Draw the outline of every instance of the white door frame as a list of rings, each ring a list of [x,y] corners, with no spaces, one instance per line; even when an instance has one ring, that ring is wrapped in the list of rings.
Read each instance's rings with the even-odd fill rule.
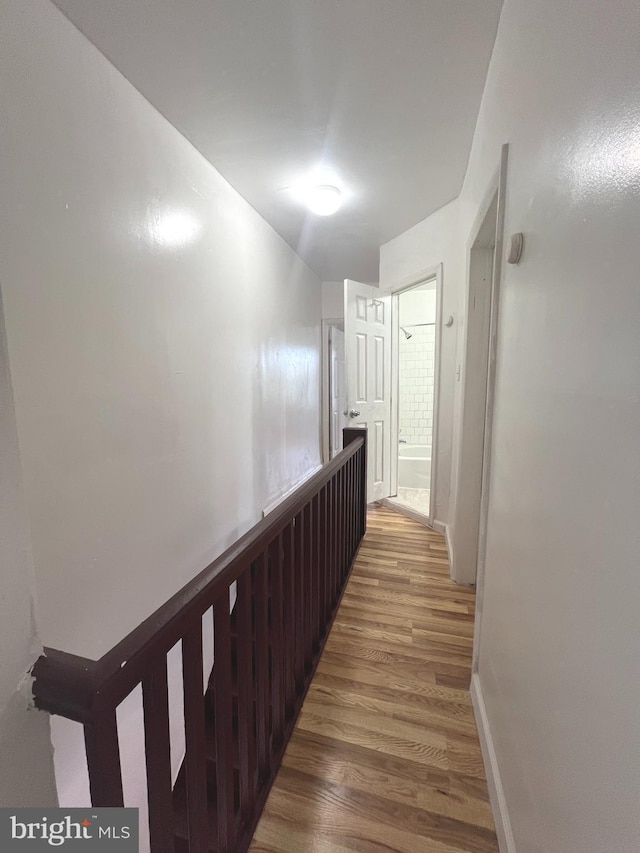
[[[452,579],[461,584],[476,584],[477,576],[483,460],[486,420],[486,407],[489,379],[489,349],[498,198],[497,175],[490,185],[471,232],[471,238],[467,245],[467,280],[464,315],[464,336],[461,361],[459,435],[456,474],[454,523],[455,537],[455,556],[452,567]]]
[[[327,464],[331,460],[330,445],[330,421],[331,411],[330,388],[330,358],[329,327],[335,326],[344,330],[344,318],[329,318],[321,320],[321,407],[321,447],[323,464]]]
[[[504,251],[504,233],[506,190],[509,148],[509,144],[504,144],[502,148],[497,180],[497,199],[496,230],[491,295],[488,369],[485,414],[485,424],[480,509],[480,518],[476,580],[476,607],[472,664],[472,673],[477,674],[482,621],[486,560],[487,537],[493,433],[493,425],[497,363],[500,294]],[[476,220],[472,245],[482,223],[482,219]],[[490,196],[495,195],[495,182]]]
[[[430,485],[429,514],[426,520],[428,525],[432,527],[435,514],[437,479],[437,459],[439,412],[441,330],[442,322],[442,280],[443,268],[441,263],[435,266],[426,268],[406,279],[399,282],[389,291],[392,295],[391,306],[392,340],[391,412],[390,439],[391,444],[390,487],[392,496],[397,495],[398,479],[399,415],[399,296],[401,292],[410,290],[422,284],[436,280],[436,311],[434,361],[434,391]]]

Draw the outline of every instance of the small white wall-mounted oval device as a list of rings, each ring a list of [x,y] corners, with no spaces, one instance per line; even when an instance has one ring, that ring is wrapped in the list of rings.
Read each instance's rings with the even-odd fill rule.
[[[450,327],[454,324],[454,319],[452,315],[449,315],[444,324],[446,327]]]
[[[520,261],[522,256],[524,244],[524,237],[523,233],[519,232],[513,234],[511,237],[509,250],[507,260],[508,264],[518,264]]]

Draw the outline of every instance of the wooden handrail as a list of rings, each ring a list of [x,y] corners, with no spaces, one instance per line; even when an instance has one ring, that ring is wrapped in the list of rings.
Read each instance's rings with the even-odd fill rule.
[[[187,818],[190,853],[202,853],[207,795],[203,758],[197,754],[205,735],[206,701],[212,705],[216,759],[218,840],[208,840],[208,850],[241,851],[253,829],[337,608],[352,563],[366,527],[366,430],[344,429],[345,449],[97,661],[47,647],[33,668],[35,702],[39,708],[84,724],[93,805],[122,805],[122,785],[117,747],[116,707],[141,683],[145,700],[145,736],[155,744],[154,757],[147,756],[147,768],[161,766],[165,777],[168,758],[168,722],[163,717],[167,691],[167,653],[182,639],[187,753],[183,769],[189,806]],[[151,840],[154,853],[174,849],[167,839],[166,779],[159,783],[155,775],[149,790]],[[198,665],[202,671],[202,617],[213,605],[216,655],[209,699],[198,697]],[[233,728],[231,695],[236,689],[237,720],[241,765],[237,782],[228,745]],[[229,607],[229,589],[237,581],[238,602],[232,614]],[[229,786],[240,785],[235,797]]]
[[[34,667],[36,706],[52,713],[60,713],[55,706],[62,700],[57,690],[53,696],[47,694],[46,685],[55,682],[60,689],[73,691],[73,705],[90,712],[92,704],[86,702],[93,687],[96,694],[93,700],[120,703],[139,682],[148,656],[157,652],[160,642],[166,654],[181,637],[186,623],[194,611],[206,612],[210,604],[203,608],[202,601],[211,597],[218,590],[236,581],[242,568],[259,554],[263,549],[331,478],[365,442],[360,438],[349,444],[332,460],[306,482],[269,515],[252,528],[97,661],[46,647],[45,652]]]

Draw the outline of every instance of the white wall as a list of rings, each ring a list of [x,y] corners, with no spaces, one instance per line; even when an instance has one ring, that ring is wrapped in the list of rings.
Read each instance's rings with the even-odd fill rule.
[[[0,271],[19,438],[40,608],[39,627],[44,644],[92,657],[103,654],[258,519],[262,508],[319,463],[319,367],[321,288],[318,278],[173,127],[169,125],[47,0],[4,0],[1,16],[3,33],[0,66],[2,190],[0,197]],[[72,790],[76,768],[66,776]]]
[[[45,643],[92,657],[105,651],[257,518],[267,500],[302,477],[319,459],[318,405],[320,282],[277,235],[50,3],[40,0],[26,5],[10,0],[3,11],[6,40],[2,51],[3,177],[0,242],[0,267],[26,492],[32,526],[41,609],[41,630]],[[153,565],[156,576],[149,587],[147,572]]]
[[[462,262],[458,248],[458,202],[452,202],[380,248],[380,287],[389,293],[418,281],[427,274],[432,274],[437,264],[442,264],[442,311],[443,320],[452,315],[455,323],[450,327],[443,326],[441,331],[438,439],[436,466],[436,491],[434,507],[435,520],[452,525],[453,519],[453,502],[450,490],[454,463],[452,437],[456,400],[457,345],[460,319],[459,315],[461,266]]]
[[[35,586],[29,530],[24,506],[13,401],[7,356],[2,304],[0,299],[0,564],[2,572],[0,598],[0,807],[57,805],[49,731],[49,716],[31,708],[30,681],[26,674],[42,651],[36,627]]]
[[[636,853],[640,846],[640,733],[639,530],[637,515],[640,504],[640,308],[638,228],[640,223],[640,66],[638,62],[639,5],[631,0],[569,2],[506,0],[460,201],[460,239],[454,250],[465,259],[472,228],[499,162],[501,143],[510,142],[505,233],[525,232],[525,252],[520,266],[506,266],[502,284],[485,586],[477,686],[483,698],[499,771],[517,853]],[[434,253],[444,256],[451,246],[445,235]],[[424,232],[438,233],[435,220]],[[462,269],[458,287],[466,286]]]
[[[322,281],[322,319],[338,319],[344,317],[344,281],[332,282],[334,281]]]
[[[435,323],[437,314],[436,297],[436,286],[434,281],[413,289],[404,291],[399,298],[398,312],[399,326],[405,326],[427,323]]]

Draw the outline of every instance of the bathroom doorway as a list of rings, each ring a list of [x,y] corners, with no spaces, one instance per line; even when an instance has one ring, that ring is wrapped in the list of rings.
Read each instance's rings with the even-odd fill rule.
[[[344,323],[342,318],[322,319],[322,461],[325,465],[343,449],[342,432],[344,427],[349,425],[346,412],[347,406]]]
[[[438,276],[434,275],[394,294],[393,307],[393,365],[392,418],[394,429],[392,452],[395,463],[392,468],[390,504],[395,508],[427,524],[431,524],[435,481],[434,470],[437,412],[439,327]]]

